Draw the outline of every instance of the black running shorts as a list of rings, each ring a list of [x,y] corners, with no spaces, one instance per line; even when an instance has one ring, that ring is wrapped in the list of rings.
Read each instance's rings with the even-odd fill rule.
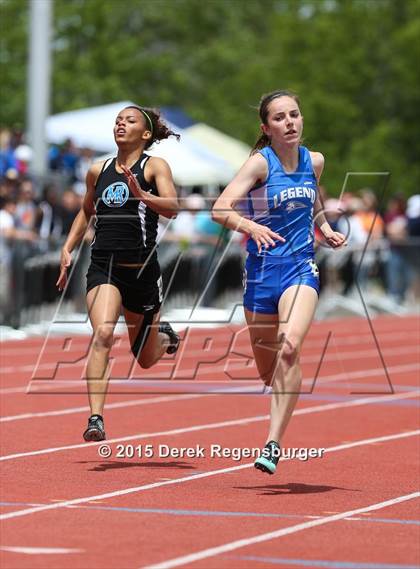
[[[110,284],[115,286],[121,294],[123,307],[132,312],[142,314],[146,312],[154,314],[159,311],[162,301],[162,278],[158,261],[154,260],[140,267],[124,267],[116,265],[112,260],[92,259],[86,276],[87,282],[87,293],[94,288],[103,284]]]

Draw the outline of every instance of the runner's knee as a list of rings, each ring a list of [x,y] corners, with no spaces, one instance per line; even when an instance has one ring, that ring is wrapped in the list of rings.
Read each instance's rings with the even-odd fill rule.
[[[153,366],[156,361],[156,358],[152,357],[147,354],[141,354],[139,358],[137,358],[137,361],[142,368],[147,369]]]
[[[297,361],[299,356],[300,348],[300,341],[295,336],[289,335],[291,336],[285,336],[283,339],[280,355],[283,365],[289,368],[293,366]]]
[[[110,350],[112,346],[114,337],[113,331],[113,327],[109,325],[103,325],[99,326],[95,333],[93,345],[94,349],[99,350]]]

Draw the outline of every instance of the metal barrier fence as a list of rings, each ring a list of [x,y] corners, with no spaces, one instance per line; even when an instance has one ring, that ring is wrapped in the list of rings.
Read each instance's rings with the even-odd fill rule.
[[[398,307],[405,303],[418,301],[420,297],[420,271],[419,238],[392,245],[386,238],[370,243],[368,247],[352,246],[333,251],[322,246],[317,247],[316,259],[320,272],[321,298],[339,296],[341,303],[349,301],[356,290],[365,295],[387,298],[389,311],[398,312]],[[223,303],[241,302],[243,266],[246,254],[242,246],[235,240],[217,247],[201,245],[184,246],[169,242],[161,242],[158,253],[163,275],[165,295],[165,308],[183,308],[189,305],[212,306],[223,307]],[[11,247],[8,264],[3,263],[0,274],[0,289],[1,324],[17,328],[52,318],[61,295],[55,285],[59,273],[60,249],[40,253],[35,246],[17,242]],[[60,308],[61,312],[85,312],[85,277],[90,257],[90,247],[85,243],[80,250]]]

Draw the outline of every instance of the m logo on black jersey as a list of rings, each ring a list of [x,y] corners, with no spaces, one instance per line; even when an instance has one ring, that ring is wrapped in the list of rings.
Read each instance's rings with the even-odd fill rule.
[[[127,201],[129,197],[129,191],[128,187],[125,183],[121,182],[114,182],[103,191],[102,195],[102,199],[105,204],[109,207],[120,207],[124,205]]]

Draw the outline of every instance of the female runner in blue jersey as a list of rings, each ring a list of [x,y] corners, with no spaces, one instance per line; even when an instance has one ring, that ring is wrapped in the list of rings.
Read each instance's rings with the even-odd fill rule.
[[[96,441],[105,439],[103,412],[109,377],[109,356],[113,341],[114,330],[122,308],[128,330],[131,349],[138,363],[145,368],[152,366],[165,352],[174,353],[178,347],[179,339],[168,323],[159,323],[159,312],[162,299],[162,280],[156,253],[157,226],[159,214],[169,218],[176,215],[178,207],[177,197],[170,169],[165,160],[147,155],[143,152],[154,142],[176,135],[162,122],[157,112],[136,106],[130,106],[121,110],[115,121],[114,138],[119,150],[115,159],[93,164],[86,176],[87,189],[82,207],[75,220],[62,250],[60,274],[56,285],[61,291],[67,283],[67,270],[71,262],[71,253],[82,240],[92,216],[96,216],[94,240],[92,244],[91,262],[87,275],[87,307],[93,330],[93,336],[87,364],[87,381],[91,415],[83,436],[86,441]]]
[[[345,236],[333,231],[323,214],[317,188],[324,165],[322,153],[310,151],[301,144],[303,120],[297,96],[287,91],[277,91],[262,97],[259,108],[262,134],[256,144],[250,157],[216,202],[213,211],[213,218],[228,228],[241,231],[249,235],[247,246],[248,255],[244,275],[244,307],[257,369],[264,383],[272,388],[270,428],[265,448],[255,463],[255,467],[270,474],[274,474],[280,455],[280,443],[297,401],[301,383],[299,356],[303,342],[312,321],[317,303],[319,290],[319,275],[314,259],[314,239],[313,224],[315,219],[328,245],[335,248],[345,244]],[[241,214],[235,208],[246,202],[246,212]]]

